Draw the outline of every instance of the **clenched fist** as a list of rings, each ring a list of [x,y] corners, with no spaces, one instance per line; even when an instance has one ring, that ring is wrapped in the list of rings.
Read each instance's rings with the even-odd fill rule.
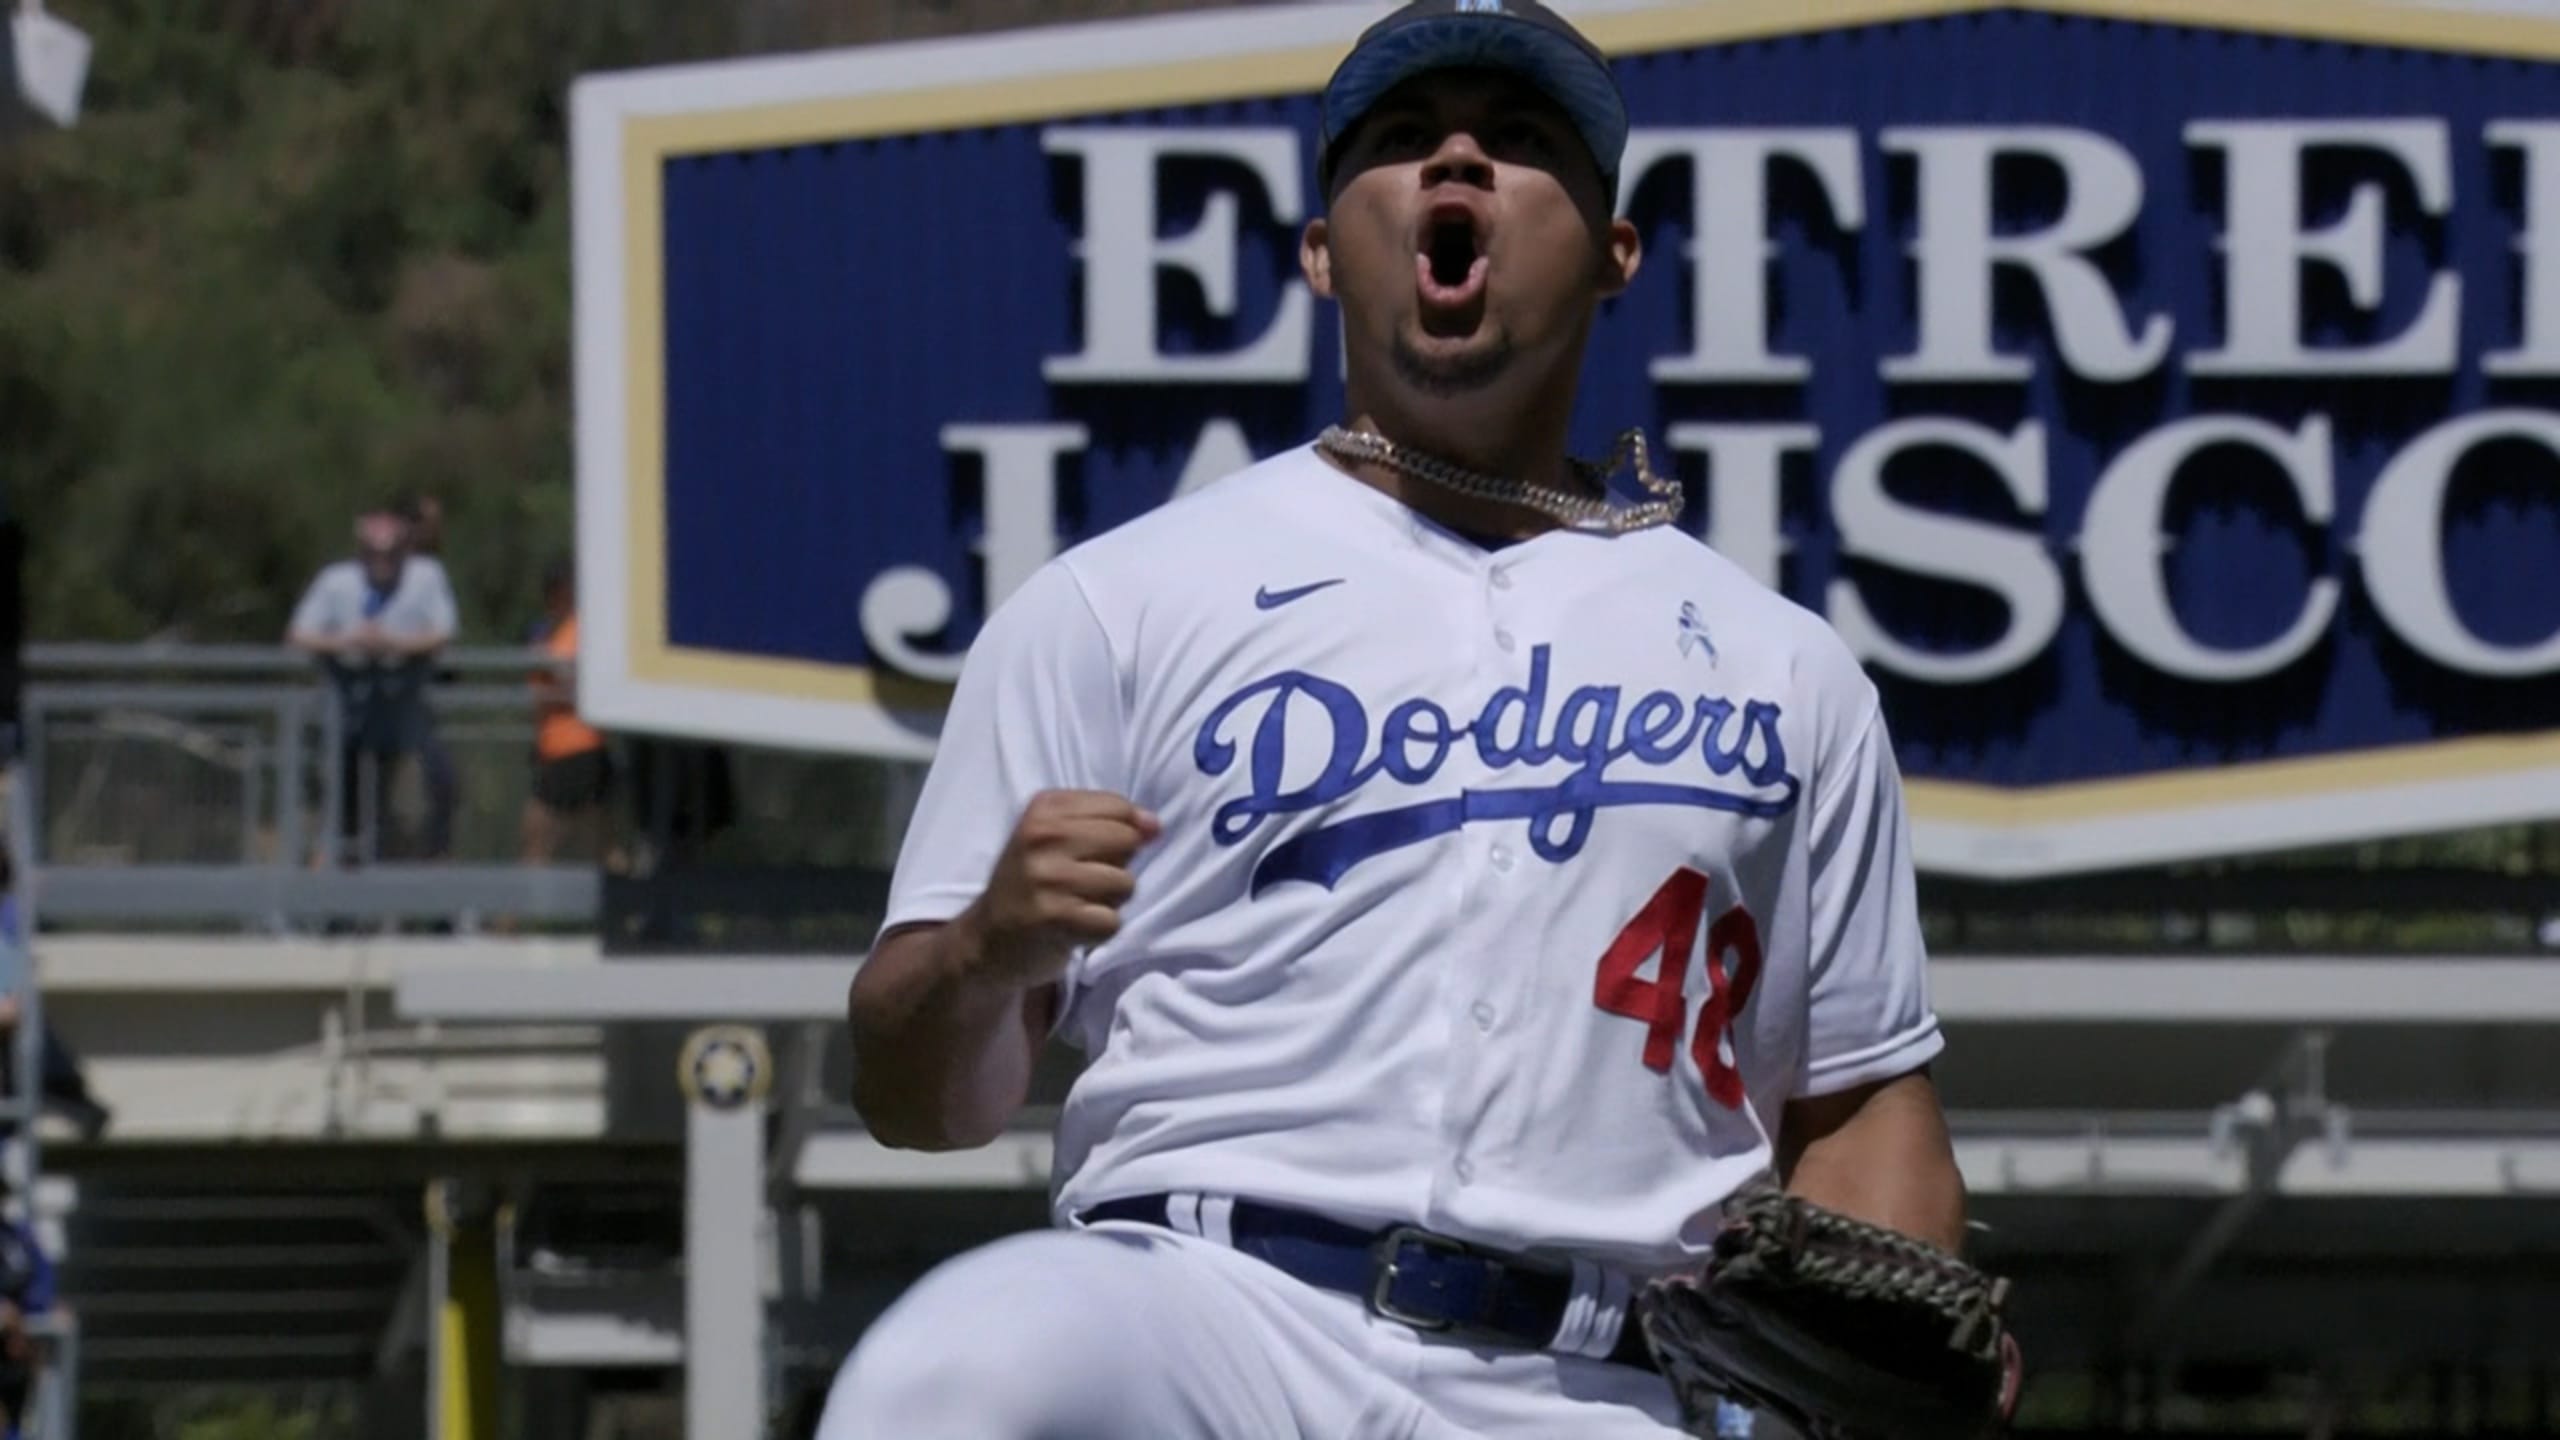
[[[1119,932],[1121,907],[1136,889],[1129,866],[1137,851],[1162,831],[1159,819],[1121,796],[1093,791],[1047,791],[1036,795],[1024,810],[970,916],[981,976],[1026,988],[1057,980],[1075,948],[1099,943]]]

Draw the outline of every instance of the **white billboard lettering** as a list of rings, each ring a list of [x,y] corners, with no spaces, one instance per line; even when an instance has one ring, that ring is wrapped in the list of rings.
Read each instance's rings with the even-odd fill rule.
[[[958,679],[966,652],[940,653],[921,649],[908,638],[912,635],[936,633],[950,622],[954,597],[948,583],[930,569],[909,565],[888,568],[865,587],[857,620],[866,645],[883,665],[915,678],[951,684]]]
[[[1199,225],[1183,236],[1160,239],[1159,178],[1167,157],[1206,157],[1240,162],[1257,178],[1280,226],[1292,226],[1303,217],[1298,136],[1288,128],[1183,128],[1171,129],[1058,127],[1043,131],[1044,150],[1079,157],[1084,233],[1074,250],[1082,269],[1083,349],[1044,361],[1045,378],[1063,383],[1180,382],[1304,382],[1310,373],[1314,299],[1300,280],[1286,281],[1276,315],[1258,337],[1235,351],[1208,354],[1166,353],[1162,347],[1158,276],[1161,270],[1182,270],[1198,280],[1211,314],[1230,319],[1238,312],[1239,197],[1226,189],[1210,194]]]
[[[2377,609],[2399,637],[2429,659],[2454,670],[2487,677],[2525,677],[2560,672],[2560,617],[2552,633],[2536,643],[2500,646],[2479,638],[2455,609],[2444,569],[2444,505],[2455,468],[2476,447],[2495,440],[2527,440],[2560,458],[2560,414],[2512,409],[2487,411],[2440,424],[2405,447],[2386,467],[2366,502],[2356,547],[2366,587]]]
[[[2225,155],[2224,345],[2190,357],[2197,375],[2360,375],[2448,373],[2456,369],[2460,279],[2449,273],[2434,274],[2418,314],[2398,335],[2363,346],[2311,346],[2303,343],[2305,267],[2318,263],[2343,278],[2352,305],[2370,313],[2384,304],[2385,192],[2377,181],[2358,185],[2339,220],[2319,230],[2305,230],[2304,156],[2313,149],[2357,150],[2391,159],[2410,179],[2422,210],[2433,217],[2448,214],[2453,200],[2447,125],[2436,118],[2403,120],[2211,121],[2192,123],[2184,131],[2189,144]]]
[[[1770,235],[1769,174],[1774,161],[1793,161],[1815,178],[1837,226],[1855,232],[1865,224],[1858,137],[1854,129],[1680,129],[1637,130],[1628,140],[1621,193],[1629,197],[1657,164],[1680,157],[1690,162],[1690,239],[1686,245],[1694,296],[1692,347],[1684,354],[1655,357],[1650,373],[1658,383],[1788,381],[1807,377],[1811,364],[1801,355],[1779,355],[1771,349],[1768,307],[1769,263],[1778,251]]]
[[[1915,574],[1992,590],[2008,609],[2004,631],[1994,642],[1966,653],[1921,650],[1894,637],[1866,607],[1853,581],[1834,579],[1827,595],[1828,616],[1855,655],[1910,678],[1952,685],[1996,678],[2027,662],[2050,642],[2064,617],[2063,581],[2040,536],[1922,510],[1893,497],[1884,486],[1885,469],[1895,457],[1914,450],[1945,449],[1967,454],[1992,470],[2024,513],[2041,516],[2047,504],[2046,452],[2042,425],[2029,421],[2007,436],[1968,421],[1930,417],[1893,421],[1866,434],[1842,457],[1832,481],[1831,503],[1843,553]]]
[[[987,612],[998,605],[1057,553],[1056,506],[1059,462],[1089,445],[1087,428],[1074,424],[1026,424],[1018,425],[949,425],[940,430],[940,445],[947,455],[973,454],[981,458],[984,534],[975,547],[984,564]],[[940,632],[951,620],[954,598],[949,584],[932,571],[911,565],[886,570],[864,590],[858,620],[866,644],[887,665],[921,679],[950,683],[958,680],[964,652],[936,653],[919,648],[912,637]]]
[[[2453,468],[2478,444],[2521,439],[2560,453],[2560,412],[2513,409],[2449,419],[2390,458],[2359,516],[2338,514],[2341,475],[2331,414],[2279,421],[2243,414],[2164,414],[2103,461],[2070,553],[2037,529],[1933,510],[1887,493],[1885,473],[1916,449],[1988,468],[2025,515],[2041,519],[2054,502],[2042,415],[2006,431],[1951,414],[1906,415],[1854,436],[1820,484],[1843,557],[1991,593],[2007,612],[1998,636],[1960,652],[1924,649],[1890,630],[1850,578],[1833,579],[1818,602],[1862,660],[1920,682],[1963,687],[2014,672],[2054,644],[2066,610],[2065,563],[2077,563],[2093,620],[2156,673],[2204,683],[2244,683],[2293,665],[2335,628],[2350,574],[2314,574],[2271,638],[2232,648],[2205,643],[2182,621],[2165,568],[2164,510],[2180,472],[2213,447],[2246,447],[2274,464],[2313,529],[2356,527],[2361,576],[2383,623],[2428,661],[2470,675],[2510,677],[2560,673],[2560,633],[2520,645],[2483,640],[2455,610],[2445,584],[2442,509]],[[2220,347],[2186,357],[2200,375],[2308,377],[2445,373],[2467,359],[2496,377],[2560,376],[2560,121],[2493,120],[2480,138],[2521,165],[2513,344],[2491,355],[2458,349],[2459,279],[2433,274],[2420,294],[2386,295],[2386,184],[2363,179],[2334,223],[2307,228],[2306,156],[2326,148],[2396,165],[2425,214],[2446,216],[2455,203],[2448,127],[2434,119],[2194,120],[2185,141],[2225,156],[2227,221],[2218,240],[2196,226],[2198,248],[2219,244],[2228,303]],[[1874,144],[1913,159],[1913,351],[1881,362],[1888,382],[2025,382],[2036,360],[1995,348],[1994,281],[2004,266],[2036,286],[2061,364],[2079,379],[2112,384],[2158,372],[2176,347],[2171,318],[2131,307],[2094,258],[2135,226],[2151,189],[2129,151],[2107,135],[2063,127],[1885,127]],[[1045,362],[1053,382],[1307,382],[1314,369],[1313,297],[1293,283],[1255,339],[1219,354],[1165,352],[1158,284],[1168,270],[1192,274],[1216,314],[1238,314],[1244,188],[1212,193],[1190,233],[1164,239],[1160,174],[1175,156],[1231,161],[1262,186],[1276,226],[1295,227],[1302,204],[1297,133],[1284,128],[1127,129],[1062,126],[1044,132],[1045,148],[1081,163],[1083,348]],[[1809,380],[1820,339],[1779,346],[1774,233],[1803,218],[1772,213],[1772,177],[1785,165],[1811,176],[1830,223],[1874,246],[1899,229],[1873,213],[1860,134],[1850,128],[1680,128],[1635,131],[1624,188],[1683,161],[1695,322],[1678,351],[1647,357],[1656,383],[1761,385]],[[1709,544],[1765,586],[1786,588],[1785,474],[1824,446],[1814,415],[1671,422],[1666,447],[1700,462],[1699,528]],[[944,452],[978,457],[985,474],[983,566],[989,608],[1056,554],[1060,465],[1093,442],[1082,425],[1045,422],[946,426]],[[922,648],[956,613],[951,582],[911,565],[887,570],[863,593],[860,628],[882,665],[929,680],[957,677],[959,657]],[[2334,271],[2354,308],[2416,317],[2361,345],[2306,344],[2313,267]],[[1233,416],[1199,413],[1167,498],[1189,494],[1258,458]],[[1997,189],[2021,155],[2052,166],[2063,186],[2052,219],[2029,231],[1997,230],[2017,199]]]
[[[1786,455],[1813,451],[1819,445],[1820,431],[1809,424],[1689,423],[1673,424],[1666,432],[1667,444],[1676,451],[1699,454],[1705,461],[1704,509],[1708,522],[1706,542],[1766,587],[1781,588],[1782,562],[1788,546],[1783,531],[1782,468]]]
[[[2334,514],[2330,426],[2325,417],[2312,416],[2291,434],[2265,422],[2240,416],[2210,415],[2179,421],[2145,435],[2110,465],[2092,493],[2083,520],[2082,574],[2092,607],[2109,633],[2142,660],[2164,673],[2194,680],[2237,681],[2271,674],[2298,659],[2319,641],[2338,608],[2339,585],[2329,577],[2314,579],[2291,625],[2275,639],[2242,650],[2211,647],[2196,641],[2176,615],[2160,561],[2174,542],[2164,534],[2164,508],[2179,471],[2197,453],[2219,446],[2244,446],[2273,460],[2289,481],[2306,518],[2324,529]]]
[[[2123,147],[2102,134],[2062,128],[1893,127],[1879,136],[1885,151],[1914,155],[1918,169],[1918,226],[1911,248],[1918,275],[1918,345],[1912,354],[1886,358],[1882,374],[1893,381],[2025,380],[2034,372],[2030,360],[1993,349],[1993,278],[1995,266],[2016,266],[2038,285],[2063,361],[2080,376],[2105,382],[2132,379],[2155,369],[2171,349],[2172,322],[2152,314],[2134,336],[2113,287],[2088,254],[2124,233],[2141,212],[2144,186],[2140,167]],[[2061,168],[2066,196],[2061,215],[2044,229],[2024,234],[1995,234],[1994,174],[2002,157],[2035,156]]]
[[[2520,255],[2522,333],[2516,348],[2487,355],[2483,368],[2494,377],[2560,376],[2560,122],[2498,121],[2485,127],[2491,145],[2521,151],[2525,224],[2514,244]]]
[[[983,457],[982,502],[983,534],[974,548],[981,557],[989,610],[1000,604],[1058,553],[1059,543],[1056,521],[1059,464],[1066,455],[1083,451],[1089,444],[1087,428],[1078,424],[950,425],[941,430],[945,453],[976,453]]]

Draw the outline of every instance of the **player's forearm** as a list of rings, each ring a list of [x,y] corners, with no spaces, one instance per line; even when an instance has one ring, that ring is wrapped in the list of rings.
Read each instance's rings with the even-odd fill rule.
[[[849,996],[849,1019],[855,1058],[855,1106],[876,1138],[894,1147],[933,1150],[971,1148],[996,1139],[1027,1098],[1036,1042],[1027,1021],[1027,993],[1015,985],[978,979],[972,928],[965,920],[893,938],[864,963]]]
[[[1906,1076],[1854,1101],[1844,1100],[1833,1115],[1820,1115],[1821,1101],[1811,1102],[1814,1134],[1790,1146],[1781,1166],[1788,1190],[1818,1205],[1928,1241],[1954,1253],[1961,1253],[1965,1230],[1965,1187],[1934,1087],[1924,1076]]]

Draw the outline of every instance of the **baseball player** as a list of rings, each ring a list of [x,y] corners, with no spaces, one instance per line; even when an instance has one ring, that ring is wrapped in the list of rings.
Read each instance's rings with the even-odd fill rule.
[[[1627,117],[1603,55],[1533,0],[1416,0],[1367,31],[1323,94],[1322,213],[1303,233],[1303,274],[1343,315],[1348,413],[1318,437],[1069,550],[998,607],[973,645],[897,867],[885,925],[849,996],[861,1113],[884,1143],[934,1150],[985,1144],[1018,1112],[1043,1041],[1061,1035],[1090,1057],[1059,1118],[1052,1228],[998,1242],[939,1266],[878,1319],[834,1382],[821,1440],[1657,1437],[1681,1433],[1672,1394],[1628,1319],[1636,1286],[1698,1265],[1724,1199],[1754,1177],[1953,1250],[1963,1238],[1963,1188],[1926,1067],[1943,1045],[1929,1000],[1900,782],[1875,688],[1821,619],[1754,582],[1675,523],[1677,490],[1630,441],[1634,486],[1566,453],[1567,425],[1594,314],[1637,273],[1640,237],[1614,206]]]

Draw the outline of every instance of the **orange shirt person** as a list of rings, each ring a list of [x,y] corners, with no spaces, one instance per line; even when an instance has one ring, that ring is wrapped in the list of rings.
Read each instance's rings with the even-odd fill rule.
[[[577,654],[578,620],[573,612],[555,623],[538,648],[555,664],[537,672],[534,681],[537,698],[537,762],[550,764],[604,749],[605,736],[579,716],[575,704],[574,679],[570,679]]]
[[[574,824],[591,834],[583,838],[592,845],[614,785],[614,767],[605,735],[580,717],[576,705],[575,665],[578,641],[574,570],[564,559],[551,566],[545,577],[546,626],[535,644],[550,663],[535,672],[531,681],[535,701],[536,723],[533,785],[523,818],[524,858],[529,863],[546,863],[557,854],[567,829]]]

